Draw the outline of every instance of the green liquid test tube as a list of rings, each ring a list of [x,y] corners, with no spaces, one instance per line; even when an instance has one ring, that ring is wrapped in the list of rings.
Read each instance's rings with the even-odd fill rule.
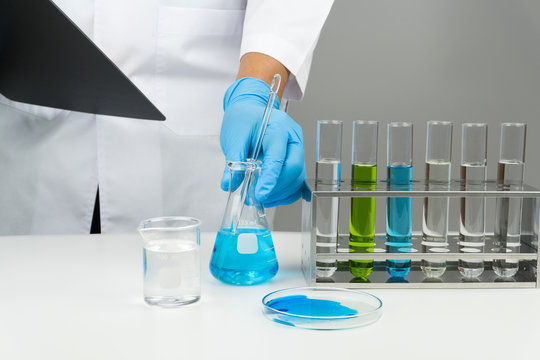
[[[351,185],[353,191],[371,191],[375,190],[377,178],[377,143],[378,123],[375,121],[361,121],[357,120],[353,124],[352,182]],[[373,197],[352,197],[351,202],[349,251],[356,253],[372,253],[374,248],[376,199]],[[371,273],[373,269],[373,260],[349,260],[349,271],[357,278],[367,278]]]

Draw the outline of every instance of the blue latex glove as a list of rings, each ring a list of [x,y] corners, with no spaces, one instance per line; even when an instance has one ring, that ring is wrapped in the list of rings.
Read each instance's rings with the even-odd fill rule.
[[[255,196],[266,207],[291,204],[299,199],[305,186],[306,173],[304,159],[304,150],[302,129],[289,115],[279,109],[279,99],[276,99],[262,144],[262,150],[259,158],[262,162],[262,170],[255,189]],[[251,154],[256,140],[258,128],[269,96],[270,86],[263,81],[255,78],[242,78],[231,85],[225,93],[223,104],[225,113],[223,119],[220,137],[221,147],[227,161],[245,161]],[[241,179],[233,179],[233,185],[229,183],[231,178],[226,168],[221,183],[221,187],[224,191],[228,191],[231,185],[233,190],[238,186]]]

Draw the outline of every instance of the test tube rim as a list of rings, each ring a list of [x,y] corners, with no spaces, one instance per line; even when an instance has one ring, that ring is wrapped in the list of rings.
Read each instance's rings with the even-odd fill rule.
[[[343,121],[341,120],[318,120],[317,122],[320,124],[332,124],[334,125],[343,124]]]
[[[413,126],[412,122],[392,122],[388,124],[388,127],[411,127]]]
[[[428,124],[437,125],[453,125],[453,122],[449,121],[432,120],[431,120],[427,122]]]
[[[372,120],[354,120],[353,124],[368,125],[378,125],[379,123],[378,121]]]
[[[512,122],[503,122],[505,123],[501,123],[501,128],[505,126],[512,127],[526,127],[527,125],[526,123]]]
[[[463,122],[462,127],[487,127],[488,124],[486,123],[464,123]]]

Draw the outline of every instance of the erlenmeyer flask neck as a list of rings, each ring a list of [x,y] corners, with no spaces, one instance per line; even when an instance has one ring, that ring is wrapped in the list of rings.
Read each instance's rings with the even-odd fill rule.
[[[256,181],[260,172],[261,168],[260,162],[247,161],[243,162],[228,162],[227,165],[229,172],[230,183],[229,190],[230,193],[243,189],[240,185],[242,185],[247,188],[247,186]],[[244,184],[245,179],[249,180],[249,184]],[[245,175],[250,175],[248,179]]]
[[[255,196],[255,189],[261,168],[260,162],[246,161],[248,162],[229,162],[228,166],[230,177],[229,195],[222,222],[221,229],[251,228],[252,229],[269,229],[269,227],[263,205]]]
[[[259,161],[247,161],[239,162],[241,161],[236,162],[230,161],[227,164],[227,165],[230,171],[239,171],[256,170],[256,169],[260,170],[261,166],[261,162]]]

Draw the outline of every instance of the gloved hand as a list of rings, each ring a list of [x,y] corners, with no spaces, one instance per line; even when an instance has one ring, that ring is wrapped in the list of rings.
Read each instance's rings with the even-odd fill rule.
[[[304,159],[304,150],[302,129],[289,115],[279,109],[279,99],[276,99],[262,144],[262,151],[258,159],[262,159],[262,170],[255,189],[255,196],[266,207],[291,204],[299,199],[305,186],[306,173]],[[264,112],[270,90],[270,86],[260,79],[246,77],[239,80],[232,84],[225,93],[223,104],[225,111],[222,124],[220,137],[221,147],[227,161],[245,161],[251,154],[256,140],[258,128]],[[225,169],[220,186],[225,192],[232,185],[233,191],[239,184],[230,184],[229,170]]]

